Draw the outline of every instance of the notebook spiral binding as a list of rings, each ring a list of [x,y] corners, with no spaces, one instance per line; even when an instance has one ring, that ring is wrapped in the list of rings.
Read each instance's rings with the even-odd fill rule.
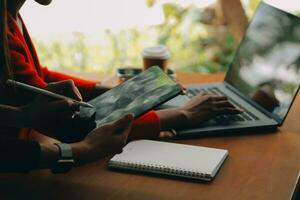
[[[140,171],[166,175],[171,175],[197,179],[209,179],[212,177],[208,174],[193,171],[191,171],[181,168],[177,168],[161,165],[156,165],[144,163],[129,163],[125,161],[110,161],[108,166],[112,168],[116,167],[128,170]]]

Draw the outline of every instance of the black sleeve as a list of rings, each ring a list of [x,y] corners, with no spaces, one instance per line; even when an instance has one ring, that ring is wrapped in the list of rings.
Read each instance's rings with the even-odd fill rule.
[[[40,153],[41,149],[39,143],[34,141],[22,140],[5,140],[1,139],[0,142],[0,172],[27,172],[37,167],[37,164],[40,158]]]

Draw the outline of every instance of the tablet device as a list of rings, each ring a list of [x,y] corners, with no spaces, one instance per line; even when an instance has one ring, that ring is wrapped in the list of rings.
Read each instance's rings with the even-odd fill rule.
[[[134,113],[136,118],[142,115],[148,111],[154,108],[176,96],[181,93],[182,89],[180,85],[173,80],[157,66],[153,66],[134,77],[90,101],[88,102],[95,107],[93,108],[80,108],[79,117],[83,118],[87,118],[94,117],[97,127],[110,122],[117,120],[127,113]]]

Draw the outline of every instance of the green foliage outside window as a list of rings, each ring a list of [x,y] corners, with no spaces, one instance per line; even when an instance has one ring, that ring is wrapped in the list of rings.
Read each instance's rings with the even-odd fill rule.
[[[141,50],[145,47],[160,44],[164,44],[170,49],[172,56],[169,63],[169,67],[179,70],[209,73],[223,72],[226,71],[231,61],[237,46],[232,36],[225,27],[218,25],[207,25],[202,23],[202,10],[194,6],[190,6],[185,8],[175,3],[169,3],[163,5],[165,20],[162,24],[149,27],[145,30],[133,29],[123,30],[116,33],[107,30],[105,34],[99,34],[100,42],[89,42],[89,37],[81,33],[73,33],[72,38],[67,40],[61,39],[45,42],[35,40],[36,45],[41,59],[41,63],[53,69],[91,73],[108,73],[113,72],[117,67],[134,66],[142,67],[142,60],[140,54]],[[151,7],[155,4],[155,0],[146,0],[147,5]],[[250,6],[255,8],[259,0],[254,0]]]

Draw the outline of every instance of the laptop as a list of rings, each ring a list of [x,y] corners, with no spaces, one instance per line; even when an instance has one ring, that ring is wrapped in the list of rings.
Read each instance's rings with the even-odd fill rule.
[[[189,99],[201,92],[205,92],[213,94],[219,94],[227,96],[230,102],[234,105],[244,110],[243,114],[235,115],[222,115],[200,124],[198,128],[179,130],[175,130],[177,136],[203,136],[244,131],[271,130],[275,130],[282,125],[296,96],[299,89],[300,81],[300,19],[298,17],[262,2],[258,7],[254,16],[248,27],[244,37],[239,46],[223,82],[219,83],[187,85],[187,95],[177,97],[169,101],[163,105],[164,108],[177,107],[181,106],[186,103]]]

